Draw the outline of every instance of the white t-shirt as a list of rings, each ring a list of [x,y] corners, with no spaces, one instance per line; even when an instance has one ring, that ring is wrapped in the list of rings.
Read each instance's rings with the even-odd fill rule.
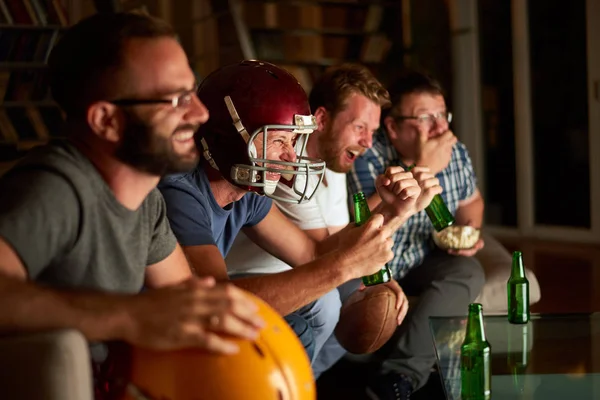
[[[326,168],[325,177],[326,184],[322,183],[318,188],[314,196],[310,201],[300,204],[275,201],[280,210],[294,223],[302,230],[306,230],[347,225],[349,221],[347,198],[346,174],[334,172]],[[225,260],[227,265],[228,275],[233,275],[243,273],[276,273],[291,269],[289,265],[273,256],[251,241],[244,233],[240,232],[236,238]],[[293,193],[292,189],[280,183],[276,191],[277,196],[292,197]],[[307,192],[312,192],[319,179],[314,178],[309,181],[310,187]]]

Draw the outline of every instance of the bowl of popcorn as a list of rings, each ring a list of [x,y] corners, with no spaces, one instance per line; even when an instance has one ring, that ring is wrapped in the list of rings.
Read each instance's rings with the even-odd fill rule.
[[[471,226],[452,225],[439,232],[434,231],[433,235],[433,239],[435,243],[439,248],[447,250],[452,249],[452,250],[469,249],[473,247],[479,239],[480,234],[480,230]]]

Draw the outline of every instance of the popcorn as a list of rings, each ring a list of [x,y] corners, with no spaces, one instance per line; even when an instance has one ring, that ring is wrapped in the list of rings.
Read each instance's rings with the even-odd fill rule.
[[[477,229],[470,226],[457,226],[453,225],[444,229],[440,232],[433,232],[433,239],[437,246],[443,249],[468,249],[473,247],[478,240],[481,232]]]

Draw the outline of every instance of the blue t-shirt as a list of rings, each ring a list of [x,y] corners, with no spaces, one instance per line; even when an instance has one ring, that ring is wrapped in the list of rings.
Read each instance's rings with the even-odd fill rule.
[[[272,202],[270,198],[251,193],[246,194],[238,201],[230,204],[223,208],[219,206],[214,197],[210,187],[208,178],[202,166],[198,166],[193,172],[170,175],[162,179],[158,186],[166,202],[167,208],[167,214],[171,227],[179,242],[182,246],[205,245],[213,244],[217,246],[223,256],[226,256],[240,230],[244,227],[256,225],[265,217],[271,208]]]

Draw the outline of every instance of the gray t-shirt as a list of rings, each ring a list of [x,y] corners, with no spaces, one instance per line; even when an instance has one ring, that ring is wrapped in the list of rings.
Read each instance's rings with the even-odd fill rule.
[[[34,149],[11,170],[0,179],[0,236],[12,246],[23,262],[31,280],[53,287],[90,289],[124,293],[135,293],[142,290],[146,266],[159,262],[173,252],[177,242],[167,221],[165,202],[156,188],[152,191],[136,211],[129,210],[116,200],[112,192],[90,161],[68,142],[54,142],[49,145]]]

